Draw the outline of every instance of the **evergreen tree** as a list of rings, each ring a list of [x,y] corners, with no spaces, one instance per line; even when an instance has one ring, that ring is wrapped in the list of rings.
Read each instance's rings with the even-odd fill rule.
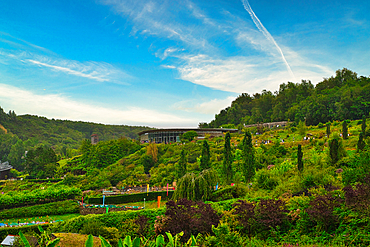
[[[359,139],[357,145],[357,152],[361,151],[365,148],[366,144],[364,140],[364,135],[362,131],[359,136]]]
[[[207,140],[205,140],[204,139],[201,153],[200,164],[200,169],[202,170],[209,169],[210,167],[210,149]]]
[[[366,137],[366,126],[367,128],[366,123],[366,117],[367,116],[363,115],[362,120],[362,129],[363,137]]]
[[[331,132],[330,129],[330,125],[332,124],[328,123],[326,125],[326,132],[328,139],[329,137]]]
[[[298,168],[299,172],[302,172],[303,170],[303,154],[301,146],[301,144],[298,145],[298,150],[297,154],[298,158]]]
[[[187,169],[187,161],[186,154],[184,149],[182,149],[180,156],[179,163],[178,161],[177,174],[177,179],[179,179],[183,177],[186,173]]]
[[[348,121],[344,120],[342,125],[342,129],[343,139],[346,139],[344,140],[348,139],[348,131],[347,122]]]
[[[339,148],[339,144],[338,139],[335,138],[329,141],[329,151],[331,163],[334,165],[339,159],[339,153],[338,155]]]
[[[253,147],[251,133],[247,131],[246,132],[242,142],[243,159],[242,166],[243,172],[246,182],[250,182],[250,181],[255,174],[255,164],[254,149]]]
[[[225,178],[225,180],[226,184],[230,184],[233,178],[232,162],[233,160],[230,142],[231,137],[229,132],[227,132],[225,136],[225,142],[224,149],[223,154],[224,152],[223,163],[223,171]]]

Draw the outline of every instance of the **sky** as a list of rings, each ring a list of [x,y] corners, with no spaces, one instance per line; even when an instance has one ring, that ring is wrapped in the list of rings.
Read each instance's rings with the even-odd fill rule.
[[[314,84],[334,75],[337,69],[347,68],[364,76],[370,76],[370,1],[358,0],[349,1],[253,0],[157,0],[39,0],[35,1],[21,0],[1,0],[0,5],[0,105],[5,111],[14,110],[17,115],[30,114],[50,118],[120,125],[150,126],[159,128],[180,127],[197,127],[200,122],[210,122],[220,110],[230,106],[232,101],[241,93],[256,94],[265,89],[275,93],[282,83],[310,80]]]

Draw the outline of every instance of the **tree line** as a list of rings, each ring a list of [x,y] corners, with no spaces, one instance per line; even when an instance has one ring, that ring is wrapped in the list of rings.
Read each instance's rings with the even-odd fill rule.
[[[243,93],[234,100],[230,106],[220,111],[210,123],[200,123],[198,127],[205,128],[216,128],[225,125],[232,124],[236,126],[246,124],[251,124],[280,121],[291,121],[297,123],[304,120],[307,125],[315,125],[336,120],[342,121],[346,119],[352,120],[361,119],[363,115],[368,115],[370,108],[370,77],[359,76],[354,72],[348,69],[344,68],[340,70],[337,70],[335,75],[320,82],[315,86],[308,80],[304,80],[300,83],[296,83],[290,82],[281,84],[278,91],[272,92],[267,90],[251,95],[247,93]]]

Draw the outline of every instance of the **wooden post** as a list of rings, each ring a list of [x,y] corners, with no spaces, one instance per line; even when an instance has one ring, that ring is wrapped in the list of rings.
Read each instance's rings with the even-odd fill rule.
[[[158,200],[157,204],[158,208],[160,208],[161,196],[156,197],[158,198]]]

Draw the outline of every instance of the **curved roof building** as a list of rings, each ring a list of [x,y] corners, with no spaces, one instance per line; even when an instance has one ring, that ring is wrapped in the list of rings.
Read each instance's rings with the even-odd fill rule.
[[[189,131],[196,131],[198,135],[198,138],[204,138],[207,134],[211,137],[223,136],[227,132],[233,133],[238,131],[237,129],[211,128],[174,128],[172,129],[161,129],[149,130],[143,131],[138,133],[141,142],[169,143],[180,142],[180,136],[185,133]]]

